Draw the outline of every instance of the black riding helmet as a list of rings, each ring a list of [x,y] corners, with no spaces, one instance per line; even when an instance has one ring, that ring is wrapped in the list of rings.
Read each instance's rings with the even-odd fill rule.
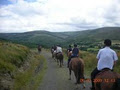
[[[74,47],[77,47],[77,44],[74,44]]]

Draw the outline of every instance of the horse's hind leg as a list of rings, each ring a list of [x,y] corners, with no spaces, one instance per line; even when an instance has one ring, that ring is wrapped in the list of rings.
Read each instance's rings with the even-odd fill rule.
[[[69,80],[71,80],[71,69],[69,67]]]
[[[74,72],[74,73],[76,80],[75,84],[79,83],[78,82],[78,77],[77,72]]]
[[[63,64],[63,58],[62,60],[62,66]]]
[[[59,60],[57,58],[57,65],[59,65]]]
[[[62,67],[62,61],[60,59],[60,63],[59,61],[60,64],[60,67]]]

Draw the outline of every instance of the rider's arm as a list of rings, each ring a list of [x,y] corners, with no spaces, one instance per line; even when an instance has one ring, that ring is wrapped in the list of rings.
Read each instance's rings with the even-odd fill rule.
[[[117,61],[114,61],[114,66],[115,66]]]
[[[114,52],[113,55],[114,62],[114,66],[115,66],[118,59],[116,52]]]

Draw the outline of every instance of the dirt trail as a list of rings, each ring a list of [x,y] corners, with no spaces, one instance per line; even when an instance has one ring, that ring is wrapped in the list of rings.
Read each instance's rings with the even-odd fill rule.
[[[61,69],[57,64],[57,62],[52,59],[51,54],[51,53],[46,51],[42,51],[42,53],[40,54],[44,55],[45,59],[46,57],[47,62],[47,66],[48,68],[44,77],[40,85],[38,90],[91,90],[88,88],[90,87],[90,83],[85,83],[87,87],[84,89],[82,87],[82,85],[79,85],[77,89],[75,83],[74,85],[75,81],[75,78],[72,72],[72,80],[68,80],[69,76],[69,74],[67,66],[67,63],[64,59],[64,65]]]

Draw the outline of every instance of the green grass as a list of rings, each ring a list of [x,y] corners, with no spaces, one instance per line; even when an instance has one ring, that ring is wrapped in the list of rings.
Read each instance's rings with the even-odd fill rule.
[[[26,47],[22,45],[16,44],[11,43],[7,42],[0,41],[0,75],[1,75],[0,78],[0,80],[6,78],[6,76],[4,76],[5,72],[6,73],[12,74],[14,79],[11,81],[11,85],[10,86],[11,90],[37,90],[38,87],[40,83],[41,82],[46,70],[47,66],[46,66],[47,64],[45,63],[47,63],[44,57],[37,52],[37,49],[34,49],[30,50]],[[35,72],[39,66],[39,68],[41,69],[37,71],[38,72]]]
[[[15,67],[20,67],[24,62],[26,58],[28,53],[29,53],[29,49],[26,47],[21,45],[9,43],[10,42],[0,42],[0,73],[14,72],[13,71],[17,68]]]
[[[114,66],[114,71],[120,73],[120,51],[118,51],[117,50],[118,60],[115,67]]]
[[[84,60],[85,68],[85,75],[90,76],[90,74],[95,67],[96,67],[97,63],[96,54],[91,53],[84,51],[80,51],[80,57]]]
[[[17,72],[17,76],[16,74],[15,79],[14,90],[20,90],[18,89],[25,90],[37,90],[38,87],[40,83],[41,82],[44,75],[47,67],[46,64],[47,66],[45,58],[36,51],[38,50],[32,50],[28,57],[29,67],[27,68],[28,69],[22,72]],[[40,67],[40,73],[39,71],[37,72],[34,71],[38,68],[39,65]]]

